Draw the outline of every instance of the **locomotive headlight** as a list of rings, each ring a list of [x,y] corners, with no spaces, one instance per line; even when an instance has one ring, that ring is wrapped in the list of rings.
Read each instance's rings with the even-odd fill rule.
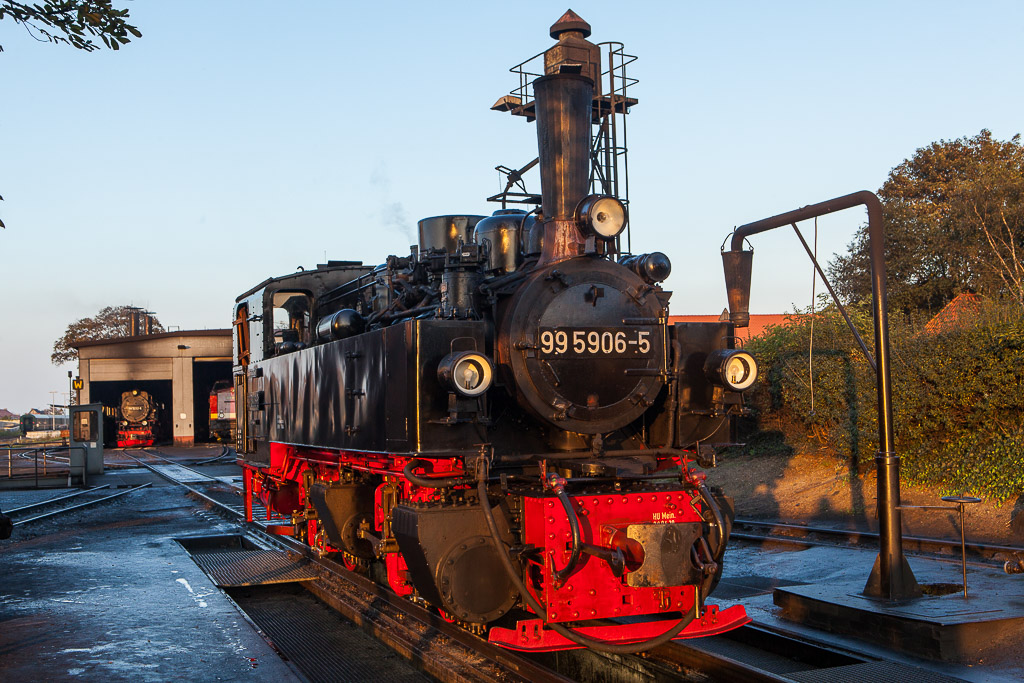
[[[438,367],[438,377],[443,385],[465,397],[476,397],[487,391],[493,383],[493,368],[487,357],[475,351],[463,351],[449,354],[441,362]]]
[[[581,226],[601,238],[607,240],[612,240],[622,232],[627,222],[627,212],[624,204],[615,197],[604,195],[591,195],[583,199],[578,206],[576,212],[576,217]]]
[[[752,355],[746,351],[735,349],[726,349],[713,352],[707,358],[704,368],[705,373],[709,380],[732,391],[745,391],[753,385],[757,377],[758,371],[757,364]]]

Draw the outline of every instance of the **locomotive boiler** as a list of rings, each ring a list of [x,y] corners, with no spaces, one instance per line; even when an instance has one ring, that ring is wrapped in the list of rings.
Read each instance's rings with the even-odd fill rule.
[[[754,357],[736,346],[730,322],[668,324],[669,293],[661,285],[672,267],[664,253],[628,254],[621,248],[628,208],[593,171],[592,133],[629,104],[613,86],[601,91],[601,48],[589,42],[590,26],[570,10],[550,30],[557,43],[543,54],[544,73],[531,80],[526,98],[504,97],[499,106],[536,121],[541,191],[533,211],[504,208],[489,216],[450,214],[419,221],[419,244],[375,267],[342,260],[265,281],[237,298],[234,310],[234,379],[239,411],[237,439],[248,494],[288,520],[277,529],[303,538],[319,553],[333,555],[353,570],[369,574],[398,594],[436,607],[446,617],[507,648],[553,650],[584,646],[614,652],[636,652],[672,639],[717,634],[749,621],[741,605],[722,609],[705,602],[719,578],[732,516],[731,499],[708,486],[699,465],[713,465],[716,445],[731,441],[730,426],[758,372]]]

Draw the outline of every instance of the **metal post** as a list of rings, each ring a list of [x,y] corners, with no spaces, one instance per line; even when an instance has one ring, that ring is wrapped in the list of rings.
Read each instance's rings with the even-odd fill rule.
[[[8,477],[9,479],[13,478],[12,467],[12,448],[8,446]]]
[[[868,220],[876,366],[876,384],[879,431],[879,449],[876,454],[877,488],[877,507],[880,531],[880,551],[864,590],[866,595],[894,600],[920,596],[920,589],[903,553],[900,509],[899,467],[900,457],[895,453],[890,368],[886,280],[884,256],[884,237],[881,205],[876,195],[868,190],[855,193],[741,226],[732,235],[731,250],[742,251],[744,241],[748,236],[860,205],[867,206]]]

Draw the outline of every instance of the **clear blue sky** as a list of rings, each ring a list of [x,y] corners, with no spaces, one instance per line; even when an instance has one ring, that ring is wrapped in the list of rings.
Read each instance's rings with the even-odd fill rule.
[[[0,212],[4,325],[0,330],[0,407],[20,412],[49,403],[51,390],[67,390],[66,370],[49,364],[51,348],[68,323],[110,305],[133,303],[156,311],[162,323],[186,329],[229,327],[233,297],[265,278],[331,258],[382,262],[388,253],[406,254],[419,217],[492,210],[482,199],[499,187],[494,165],[520,166],[536,156],[533,125],[487,109],[516,83],[506,69],[552,44],[546,30],[569,5],[561,3],[130,2],[126,4],[144,36],[117,52],[92,53],[36,42],[9,20],[0,21]],[[890,169],[922,145],[990,130],[1002,140],[1023,130],[1024,2],[889,2],[573,2],[572,7],[594,26],[593,41],[618,40],[639,57],[631,73],[640,79],[629,124],[631,216],[635,251],[662,250],[673,260],[673,313],[718,313],[726,303],[717,249],[733,226],[860,189],[878,189]],[[782,231],[756,240],[753,311],[782,312],[810,303],[810,267],[791,233]],[[855,211],[821,220],[820,253],[843,251],[864,214]]]

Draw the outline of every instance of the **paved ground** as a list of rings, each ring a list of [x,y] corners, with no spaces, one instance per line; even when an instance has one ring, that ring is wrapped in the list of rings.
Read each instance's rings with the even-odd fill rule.
[[[201,508],[178,488],[158,485],[72,514],[75,519],[55,518],[16,528],[12,539],[0,542],[3,581],[0,585],[0,661],[4,680],[113,680],[158,681],[175,680],[297,680],[294,674],[262,637],[252,629],[225,595],[213,585],[173,538],[182,535],[223,532],[232,525]],[[101,481],[116,486],[122,476],[112,473]]]
[[[181,536],[237,533],[237,527],[203,508],[176,488],[138,467],[110,471],[93,484],[109,483],[111,490],[152,481],[154,487],[63,517],[16,528],[14,538],[0,542],[0,667],[3,680],[130,680],[134,681],[197,680],[271,680],[282,683],[297,679],[289,667],[240,614],[228,597],[214,586],[174,539]],[[725,606],[741,601],[755,620],[818,638],[822,634],[782,620],[770,594],[774,586],[792,584],[849,584],[855,592],[866,579],[875,555],[874,551],[769,549],[735,544],[727,554],[725,576],[718,592],[708,600]],[[943,609],[973,612],[1015,601],[1024,610],[1024,576],[1007,576],[995,570],[970,569],[971,600],[945,595]],[[908,657],[904,661],[974,681],[1024,681],[1024,659],[1019,652],[1011,651],[968,665],[942,666]],[[920,582],[959,582],[959,564],[912,559],[911,564]],[[0,491],[0,508],[14,507],[57,495],[55,491]],[[862,642],[829,636],[837,642],[884,656],[892,655]],[[196,448],[181,455],[192,460],[201,457]],[[230,476],[220,465],[209,474]]]
[[[724,607],[738,602],[743,604],[753,619],[816,640],[820,639],[851,649],[937,671],[970,681],[1024,681],[1024,649],[1007,647],[978,660],[963,664],[944,664],[909,656],[900,656],[860,639],[831,635],[783,619],[773,600],[772,591],[777,586],[810,585],[838,587],[853,601],[857,601],[871,570],[877,551],[825,548],[798,549],[781,545],[770,547],[734,543],[726,553],[724,576],[718,588],[708,601]],[[996,569],[986,569],[968,564],[969,598],[965,599],[961,593],[926,598],[904,609],[911,612],[974,615],[979,619],[1001,616],[1024,616],[1024,576],[1009,576]],[[908,560],[917,579],[921,584],[962,583],[960,561],[942,561],[913,558]],[[1008,612],[995,615],[995,610],[1008,607]]]

